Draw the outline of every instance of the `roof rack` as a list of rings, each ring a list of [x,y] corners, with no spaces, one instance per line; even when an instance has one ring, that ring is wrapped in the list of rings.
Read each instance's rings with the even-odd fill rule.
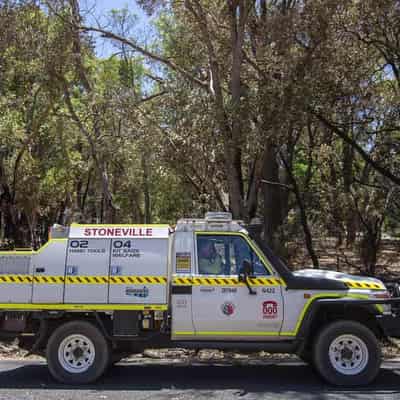
[[[231,222],[232,220],[232,214],[229,212],[207,212],[205,215],[205,220],[208,222]]]
[[[241,221],[233,220],[231,212],[208,212],[205,214],[205,218],[201,219],[195,218],[185,218],[178,220],[175,231],[226,231],[230,232],[245,231],[242,225],[244,223]]]

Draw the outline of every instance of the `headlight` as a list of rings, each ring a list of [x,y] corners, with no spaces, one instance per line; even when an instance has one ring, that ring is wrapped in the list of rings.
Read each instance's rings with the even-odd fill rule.
[[[375,293],[374,293],[370,296],[371,298],[380,299],[387,299],[391,298],[390,293],[387,291],[380,291]]]

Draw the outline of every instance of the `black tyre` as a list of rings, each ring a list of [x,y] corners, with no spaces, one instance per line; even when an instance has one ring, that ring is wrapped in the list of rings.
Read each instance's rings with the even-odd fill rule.
[[[297,356],[304,362],[308,364],[312,364],[313,360],[312,356],[312,352],[307,349],[307,350],[305,349]]]
[[[316,339],[313,349],[313,363],[316,370],[326,381],[334,385],[341,386],[346,386],[365,385],[373,381],[379,372],[381,361],[381,351],[379,343],[375,335],[368,327],[357,322],[346,320],[341,320],[329,324],[321,330]]]
[[[49,370],[53,377],[58,381],[62,383],[75,384],[80,384],[91,383],[100,377],[104,372],[108,366],[110,361],[110,348],[108,343],[101,331],[94,325],[85,321],[70,321],[58,327],[51,336],[48,342],[46,350],[46,356]]]

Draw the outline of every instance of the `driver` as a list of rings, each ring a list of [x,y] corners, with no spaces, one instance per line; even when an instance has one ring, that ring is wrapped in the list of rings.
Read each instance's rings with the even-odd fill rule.
[[[211,274],[218,275],[223,274],[223,264],[221,256],[217,252],[214,244],[211,240],[205,239],[199,239],[198,242],[199,267],[199,274]]]

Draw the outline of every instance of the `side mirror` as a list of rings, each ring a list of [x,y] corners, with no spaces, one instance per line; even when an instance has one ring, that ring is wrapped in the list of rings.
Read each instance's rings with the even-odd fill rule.
[[[246,259],[244,260],[243,261],[241,269],[240,267],[239,277],[239,281],[244,282],[248,279],[246,278],[252,277],[253,273],[253,267],[250,261]]]
[[[246,260],[243,260],[243,263],[239,273],[238,278],[239,282],[244,282],[248,289],[250,295],[256,295],[256,291],[253,290],[250,286],[247,278],[251,278],[253,274],[253,267],[250,261]]]

